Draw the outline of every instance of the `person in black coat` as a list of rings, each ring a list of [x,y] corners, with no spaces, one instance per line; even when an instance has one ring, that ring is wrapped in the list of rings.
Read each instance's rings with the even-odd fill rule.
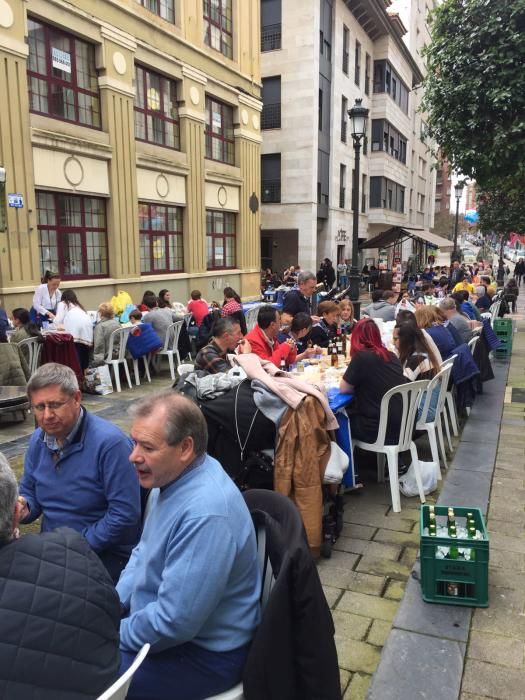
[[[12,700],[94,700],[116,681],[119,674],[119,641],[120,603],[110,577],[101,561],[81,535],[67,527],[43,534],[30,534],[18,539],[17,527],[21,509],[17,499],[18,492],[16,479],[5,458],[0,455],[0,698]]]

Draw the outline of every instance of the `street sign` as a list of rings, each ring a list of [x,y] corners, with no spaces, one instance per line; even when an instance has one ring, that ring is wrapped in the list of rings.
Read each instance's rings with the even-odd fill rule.
[[[14,208],[24,208],[24,202],[23,195],[16,193],[8,193],[8,206]]]

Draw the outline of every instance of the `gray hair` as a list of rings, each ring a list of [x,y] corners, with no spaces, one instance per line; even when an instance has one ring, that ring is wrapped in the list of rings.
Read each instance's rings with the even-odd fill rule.
[[[77,378],[72,369],[64,365],[57,363],[46,363],[37,369],[31,376],[27,385],[27,393],[30,398],[33,392],[47,387],[53,385],[59,385],[62,391],[71,396],[79,390],[79,386]]]
[[[440,302],[439,307],[443,310],[448,311],[457,310],[457,306],[456,302],[453,298],[447,297],[449,298],[445,298]]]
[[[0,452],[0,545],[12,539],[13,529],[13,518],[18,495],[18,487],[16,478],[13,471],[4,455]]]
[[[297,284],[300,285],[310,280],[317,280],[315,273],[309,270],[305,270],[298,273],[297,280]]]
[[[183,395],[175,393],[172,389],[166,389],[155,394],[144,398],[132,405],[129,410],[129,414],[133,419],[149,417],[157,407],[162,406],[166,409],[165,428],[166,441],[171,447],[178,444],[185,438],[190,436],[193,440],[195,456],[198,457],[206,452],[207,448],[208,434],[206,421],[198,406],[190,399]]]

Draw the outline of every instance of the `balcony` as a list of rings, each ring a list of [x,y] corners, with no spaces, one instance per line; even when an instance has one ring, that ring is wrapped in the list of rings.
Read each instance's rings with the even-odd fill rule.
[[[277,50],[281,49],[282,27],[281,23],[270,25],[261,28],[261,52]]]
[[[262,203],[280,203],[281,199],[281,180],[263,180],[262,183],[262,195],[261,197]]]
[[[264,104],[261,116],[261,128],[264,130],[281,128],[281,103],[275,103],[273,104]]]

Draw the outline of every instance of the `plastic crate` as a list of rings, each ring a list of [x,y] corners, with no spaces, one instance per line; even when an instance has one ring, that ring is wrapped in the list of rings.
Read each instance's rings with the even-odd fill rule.
[[[488,580],[489,538],[481,510],[474,508],[454,507],[455,520],[465,518],[470,511],[473,515],[477,529],[482,533],[483,539],[477,540],[458,538],[455,542],[458,548],[473,549],[475,556],[473,560],[460,559],[436,558],[437,547],[449,547],[452,540],[448,537],[430,536],[423,533],[429,522],[429,506],[423,505],[420,512],[420,550],[422,595],[426,602],[479,607],[488,607]],[[448,506],[434,506],[436,518],[447,518]]]
[[[503,335],[511,335],[513,332],[513,323],[512,319],[502,318],[495,318],[493,324],[493,329],[498,336],[501,333]]]
[[[497,336],[501,343],[500,347],[494,350],[495,357],[499,357],[499,358],[511,356],[512,352],[513,340],[512,335],[508,337],[502,336]]]

